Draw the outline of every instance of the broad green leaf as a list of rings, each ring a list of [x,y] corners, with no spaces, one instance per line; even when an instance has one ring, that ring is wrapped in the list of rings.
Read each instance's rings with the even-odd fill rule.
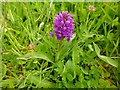
[[[74,79],[76,76],[75,68],[75,64],[70,60],[68,60],[65,66],[66,67],[66,71],[67,73],[71,73],[73,76]]]
[[[50,58],[52,57],[47,54],[42,52],[41,53],[33,52],[32,53],[28,53],[22,56],[17,58],[18,59],[27,60],[33,58],[38,58],[46,60],[46,61],[54,63],[53,60],[53,58]]]
[[[49,88],[47,87],[51,88],[49,87],[54,87],[54,83],[51,82],[43,79],[44,80],[40,81],[40,77],[32,74],[28,77],[28,82],[34,83],[37,87],[42,88],[42,87],[45,88]]]
[[[51,88],[55,87],[55,84],[52,82],[46,80],[42,80],[41,86],[44,88]],[[39,84],[38,88],[40,86]]]
[[[93,43],[94,45],[95,51],[100,59],[113,66],[117,68],[118,66],[118,62],[114,60],[109,57],[101,55],[100,54],[100,50],[98,46],[96,45],[98,44]]]
[[[36,85],[40,83],[40,79],[39,76],[36,76],[32,74],[30,76],[29,74],[28,81],[29,82],[34,83]]]

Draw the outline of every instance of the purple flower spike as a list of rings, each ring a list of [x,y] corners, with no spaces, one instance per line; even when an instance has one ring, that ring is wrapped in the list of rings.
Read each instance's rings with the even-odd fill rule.
[[[63,11],[62,12],[58,14],[55,16],[54,25],[54,29],[56,36],[58,40],[61,40],[66,37],[68,42],[70,41],[70,38],[72,38],[72,30],[74,29],[74,25],[73,22],[74,22],[71,16],[72,15],[67,12]]]
[[[50,36],[53,37],[55,35],[51,32],[50,31]]]

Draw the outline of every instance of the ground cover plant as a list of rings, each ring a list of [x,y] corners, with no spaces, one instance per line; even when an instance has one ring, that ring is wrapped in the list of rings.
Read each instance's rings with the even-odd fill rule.
[[[2,75],[0,83],[2,83],[2,87],[7,88],[118,88],[119,84],[118,71],[118,61],[120,58],[120,48],[119,37],[120,33],[117,27],[120,25],[118,21],[118,4],[120,3],[114,2],[108,2],[110,3],[102,2],[59,2],[2,2],[2,25],[0,26],[1,30],[2,43],[2,50],[0,53],[2,56]],[[56,15],[64,11],[68,12],[73,20],[74,27],[72,29],[72,36],[67,39],[65,35],[61,37],[63,38],[56,37],[54,21],[55,21],[55,15]]]

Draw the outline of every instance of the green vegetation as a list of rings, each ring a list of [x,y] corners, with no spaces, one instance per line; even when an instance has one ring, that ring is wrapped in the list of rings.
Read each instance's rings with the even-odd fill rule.
[[[118,88],[119,84],[118,71],[118,60],[120,60],[120,32],[117,28],[120,24],[118,21],[118,3],[107,3],[93,2],[89,3],[79,2],[61,2],[63,3],[57,2],[52,3],[48,2],[21,2],[23,3],[17,2],[7,2],[2,4],[2,11],[3,19],[1,19],[2,23],[1,29],[4,29],[1,31],[2,39],[2,51],[0,52],[2,56],[2,80],[0,82],[4,88],[64,88]],[[73,36],[70,42],[67,42],[65,38],[61,41],[57,40],[55,36],[50,38],[49,32],[53,32],[53,23],[55,15],[62,11],[67,11],[73,15],[75,27],[73,31]],[[92,5],[95,7],[95,11],[89,11],[89,6]],[[33,50],[28,48],[29,44],[34,44]]]

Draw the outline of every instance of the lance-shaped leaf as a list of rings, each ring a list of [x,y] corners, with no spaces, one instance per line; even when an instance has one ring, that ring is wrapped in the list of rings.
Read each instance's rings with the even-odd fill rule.
[[[53,61],[53,57],[52,56],[42,52],[43,53],[31,52],[33,53],[28,53],[24,55],[17,58],[18,59],[27,60],[33,58],[38,58],[46,60],[46,61],[54,63]]]
[[[92,43],[94,44],[95,52],[96,52],[98,57],[102,60],[111,65],[115,67],[118,67],[118,61],[114,60],[109,57],[101,55],[100,54],[100,50],[98,46],[96,45],[98,44]]]

